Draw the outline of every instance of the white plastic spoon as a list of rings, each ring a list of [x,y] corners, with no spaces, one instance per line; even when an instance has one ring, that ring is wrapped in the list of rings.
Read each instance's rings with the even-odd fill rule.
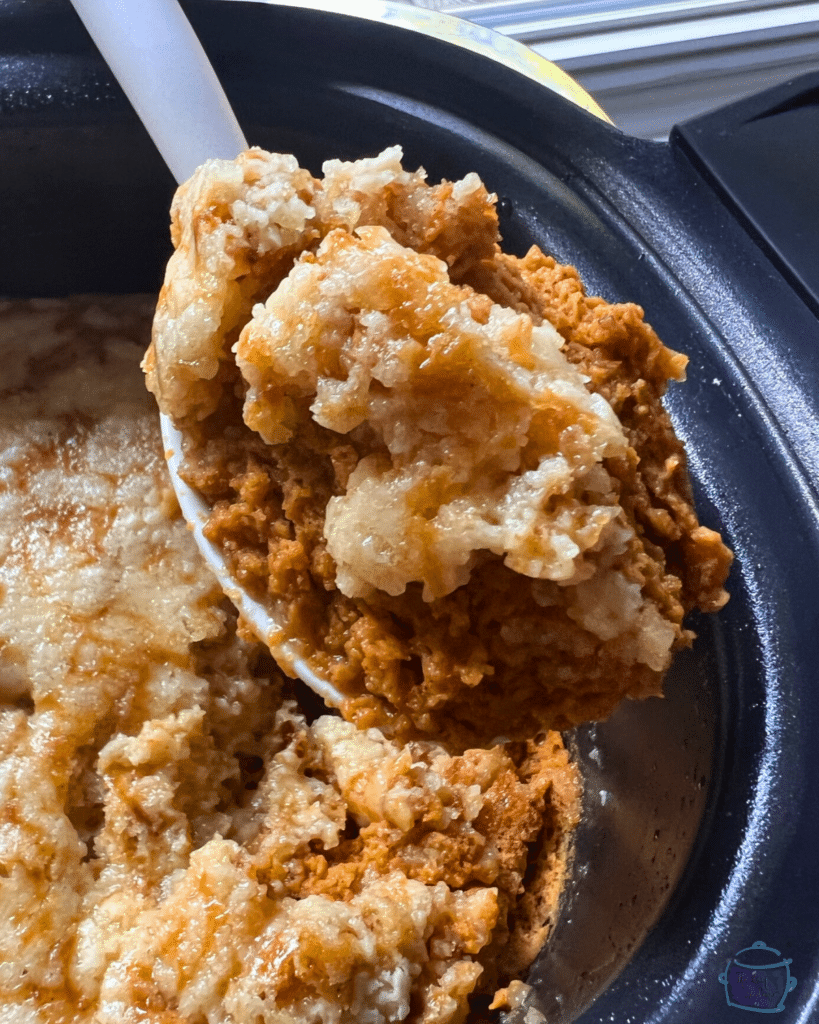
[[[248,147],[246,140],[208,58],[177,0],[72,0],[73,5],[179,184],[187,180],[200,165],[210,158],[232,159]]]
[[[199,165],[212,158],[232,159],[249,146],[205,52],[176,0],[72,0],[73,5],[179,184],[188,179]],[[184,517],[192,529],[198,547],[226,593],[260,639],[265,642],[284,671],[299,677],[329,705],[339,706],[344,698],[338,689],[315,674],[305,662],[305,646],[285,636],[284,609],[262,605],[243,591],[232,577],[221,550],[204,536],[203,528],[211,511],[203,498],[180,478],[179,471],[183,458],[183,436],[164,413],[159,417],[171,478]]]

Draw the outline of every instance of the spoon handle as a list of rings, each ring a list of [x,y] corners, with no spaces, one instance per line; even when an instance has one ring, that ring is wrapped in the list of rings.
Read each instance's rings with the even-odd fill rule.
[[[208,157],[232,159],[248,145],[208,58],[177,0],[72,0],[73,5],[152,138],[164,160],[179,183],[186,180]]]

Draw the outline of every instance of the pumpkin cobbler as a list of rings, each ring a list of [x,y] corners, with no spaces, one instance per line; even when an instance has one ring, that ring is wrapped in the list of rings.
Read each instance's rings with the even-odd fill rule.
[[[685,613],[720,608],[731,554],[693,510],[684,453],[661,402],[668,380],[682,380],[686,359],[662,345],[637,308],[588,297],[574,272],[536,249],[518,258],[501,250],[494,198],[476,175],[431,186],[422,171],[406,171],[397,146],[372,159],[328,162],[317,179],[291,157],[255,150],[201,167],[173,200],[171,258],[158,304],[143,296],[0,302],[0,340],[6,360],[0,409],[0,1024],[478,1024],[519,1003],[526,971],[554,926],[581,808],[581,781],[558,730],[607,716],[621,700],[659,694],[674,651],[690,642]],[[257,641],[205,565],[173,495],[153,399],[144,388],[141,359],[149,389],[185,438],[184,478],[209,504],[208,537],[223,551],[238,586],[269,605],[314,670],[344,694],[340,709],[329,710]]]

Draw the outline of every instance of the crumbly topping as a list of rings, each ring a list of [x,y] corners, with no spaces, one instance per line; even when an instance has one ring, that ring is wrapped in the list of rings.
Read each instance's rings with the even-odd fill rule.
[[[584,552],[622,546],[627,529],[602,460],[626,453],[625,436],[609,404],[584,388],[584,379],[562,353],[563,338],[546,321],[535,327],[530,317],[475,299],[472,290],[450,284],[446,263],[397,244],[384,228],[359,228],[357,237],[336,229],[325,238],[316,255],[302,258],[263,306],[256,306],[235,347],[237,365],[249,385],[244,404],[244,421],[270,445],[288,442],[299,427],[306,402],[314,422],[341,435],[366,429],[372,453],[361,458],[347,480],[345,493],[328,501],[324,531],[328,551],[336,563],[336,586],[348,597],[370,597],[376,589],[396,597],[411,582],[421,582],[425,601],[442,597],[468,582],[476,553],[485,549],[503,557],[506,566],[529,577],[567,581],[593,576],[594,566],[583,563]]]
[[[171,258],[154,325],[155,343],[145,360],[149,386],[162,406],[174,407],[178,414],[200,418],[214,412],[222,392],[220,365],[226,358],[228,344],[248,316],[257,289],[275,286],[292,254],[315,237],[312,175],[298,167],[294,157],[249,150],[234,161],[209,161],[177,191],[173,202],[171,235],[175,250]]]

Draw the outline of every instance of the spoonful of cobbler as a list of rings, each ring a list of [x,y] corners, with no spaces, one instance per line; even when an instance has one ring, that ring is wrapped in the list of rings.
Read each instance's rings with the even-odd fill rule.
[[[557,729],[607,716],[622,698],[658,694],[674,650],[691,642],[682,617],[692,607],[719,608],[730,555],[717,534],[699,524],[691,500],[684,453],[660,400],[669,381],[683,378],[686,358],[664,347],[635,305],[613,305],[586,295],[576,273],[534,248],[522,259],[502,253],[494,197],[476,175],[429,185],[424,170],[405,170],[399,146],[354,162],[327,160],[318,179],[289,156],[250,149],[235,161],[209,161],[179,190],[172,211],[174,245],[143,369],[164,414],[173,421],[174,471],[198,501],[194,518],[231,598],[253,602],[252,626],[287,671],[334,689],[327,698],[363,727],[373,723],[394,733],[498,738],[530,733],[533,720]]]
[[[575,272],[534,248],[523,259],[502,252],[495,198],[473,172],[456,182],[428,183],[423,169],[404,169],[400,147],[352,162],[329,160],[317,178],[292,156],[249,149],[200,47],[174,1],[133,2],[114,24],[104,3],[74,1],[180,182],[172,210],[173,247],[144,365],[148,387],[157,397],[173,485],[201,551],[252,633],[267,644],[280,665],[361,726],[376,724],[398,736],[422,733],[487,739],[530,734],[533,722],[559,729],[608,715],[622,698],[658,694],[674,650],[691,642],[682,618],[693,606],[714,611],[728,598],[722,587],[732,557],[717,534],[698,524],[683,451],[660,401],[669,380],[682,380],[686,358],[663,346],[636,306],[588,298]],[[207,126],[183,131],[195,113]]]

